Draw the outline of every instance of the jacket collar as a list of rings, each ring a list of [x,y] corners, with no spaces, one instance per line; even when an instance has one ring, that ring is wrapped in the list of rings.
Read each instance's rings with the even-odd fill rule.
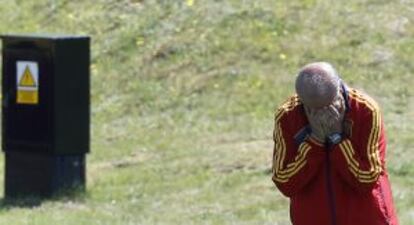
[[[350,112],[351,108],[349,101],[349,91],[348,89],[343,81],[341,81],[341,88],[343,97],[345,104],[345,109],[346,107],[345,113],[346,113]]]

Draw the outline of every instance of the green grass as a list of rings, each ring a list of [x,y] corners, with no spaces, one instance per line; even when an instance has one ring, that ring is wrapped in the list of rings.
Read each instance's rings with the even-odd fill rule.
[[[194,1],[192,6],[185,1],[126,0],[68,1],[49,0],[29,1],[10,0],[0,3],[0,33],[53,33],[86,34],[92,36],[92,151],[88,158],[88,190],[86,194],[73,199],[63,198],[49,200],[36,207],[11,207],[0,203],[0,224],[59,224],[63,225],[100,224],[281,224],[289,224],[288,200],[279,193],[271,182],[269,172],[272,150],[273,109],[293,92],[294,77],[299,68],[308,62],[323,60],[332,62],[350,85],[365,90],[377,99],[381,104],[388,133],[388,164],[396,206],[401,224],[414,224],[414,197],[411,191],[414,181],[413,150],[414,144],[414,91],[413,87],[414,57],[414,16],[412,12],[414,5],[411,1],[387,1],[359,0],[339,1],[317,0],[285,1],[263,0],[258,1],[218,0]]]

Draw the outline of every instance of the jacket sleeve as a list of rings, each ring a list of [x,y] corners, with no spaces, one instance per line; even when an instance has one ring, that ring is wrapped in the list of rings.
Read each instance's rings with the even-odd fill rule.
[[[293,130],[291,125],[294,118],[288,118],[285,112],[281,111],[275,118],[274,139],[273,161],[272,170],[272,180],[280,191],[287,197],[291,197],[303,189],[315,175],[318,171],[324,158],[324,150],[322,144],[310,138],[298,145],[294,140],[294,135],[300,130]]]
[[[356,134],[346,138],[332,149],[333,153],[333,165],[338,175],[357,192],[366,192],[371,190],[375,185],[379,177],[383,170],[383,163],[381,159],[381,153],[385,153],[386,143],[383,129],[383,125],[380,112],[376,104],[367,104],[366,110],[362,111],[361,115],[357,121],[354,121],[354,130],[358,130]]]

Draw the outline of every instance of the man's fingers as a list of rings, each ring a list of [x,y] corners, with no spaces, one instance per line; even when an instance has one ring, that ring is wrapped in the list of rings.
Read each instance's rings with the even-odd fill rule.
[[[336,118],[340,118],[340,113],[337,108],[333,105],[330,105],[328,109],[328,113],[329,113]]]

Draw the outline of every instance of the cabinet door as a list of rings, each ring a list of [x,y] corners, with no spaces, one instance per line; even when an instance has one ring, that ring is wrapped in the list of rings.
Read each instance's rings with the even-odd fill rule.
[[[3,74],[2,87],[3,99],[2,106],[3,114],[2,118],[3,136],[3,151],[52,152],[53,140],[52,111],[53,87],[50,85],[53,84],[53,65],[51,53],[34,49],[30,50],[15,48],[7,48],[3,49]]]

